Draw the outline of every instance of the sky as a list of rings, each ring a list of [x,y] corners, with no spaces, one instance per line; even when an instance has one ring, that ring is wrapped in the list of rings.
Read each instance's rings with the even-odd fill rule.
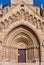
[[[42,6],[40,5],[44,4],[44,0],[33,0],[34,2],[33,3],[38,6]],[[12,1],[10,0],[0,0],[0,5],[2,3],[3,6],[7,5]]]

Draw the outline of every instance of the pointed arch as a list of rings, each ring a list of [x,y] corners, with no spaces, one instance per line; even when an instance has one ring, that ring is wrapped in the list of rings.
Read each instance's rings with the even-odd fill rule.
[[[22,41],[26,43],[27,41],[30,42],[32,40],[32,43],[34,43],[35,44],[35,48],[39,48],[39,62],[41,62],[41,52],[40,52],[40,39],[39,38],[38,35],[35,29],[32,28],[32,26],[30,25],[30,23],[28,23],[28,22],[24,21],[21,23],[17,21],[16,24],[14,24],[13,28],[8,30],[8,34],[6,36],[4,40],[4,46],[7,46],[8,47],[8,45],[12,47],[13,46],[14,47],[14,44],[13,44],[14,41],[16,43],[20,42],[19,40],[21,40],[21,43]],[[35,42],[34,40],[36,40],[37,42],[36,44],[34,42]],[[24,48],[29,48],[24,45],[25,47]],[[25,41],[22,40],[23,38]],[[30,41],[29,41],[29,38],[30,38]],[[36,44],[38,45],[37,47]],[[28,33],[28,32],[30,32]],[[18,36],[18,35],[20,35]],[[19,36],[21,36],[19,37]],[[26,40],[28,40],[26,41]],[[34,46],[33,47],[34,48]],[[15,47],[15,48],[17,48]],[[28,23],[28,24],[27,24]],[[23,37],[24,36],[24,37]],[[26,39],[25,39],[26,38]],[[26,41],[26,42],[25,42]],[[18,48],[19,48],[19,47]]]

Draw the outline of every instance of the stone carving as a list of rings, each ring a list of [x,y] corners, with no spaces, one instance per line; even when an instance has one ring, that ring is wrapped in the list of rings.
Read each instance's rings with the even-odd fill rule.
[[[11,60],[15,62],[17,61],[18,64],[17,58],[18,60],[18,55],[17,57],[15,56],[19,54],[17,53],[18,51],[18,49],[26,49],[26,53],[27,51],[26,56],[26,62],[30,62],[31,60],[31,62],[35,60],[36,59],[40,60],[39,59],[39,44],[36,38],[30,30],[29,32],[30,28],[29,30],[25,28],[28,28],[25,26],[20,26],[14,29],[9,33],[8,33],[4,39],[4,41],[2,45],[3,46],[3,50],[2,53],[3,51],[2,55],[3,59],[1,60],[5,59],[6,60],[7,59],[11,61]],[[22,29],[22,27],[23,27],[23,28]],[[15,54],[15,55],[14,56],[14,54]],[[38,60],[38,62],[39,62],[39,61]]]
[[[21,19],[23,19],[27,21],[28,21],[35,26],[37,27],[35,28],[42,29],[42,24],[41,20],[36,20],[38,19],[31,14],[28,13],[30,12],[23,10],[25,9],[21,9],[21,10],[14,13],[10,16],[9,16],[7,20],[6,17],[4,21],[0,21],[2,22],[0,23],[1,27],[0,28],[6,29],[6,27],[7,29],[9,25],[10,26],[13,22],[18,21]]]

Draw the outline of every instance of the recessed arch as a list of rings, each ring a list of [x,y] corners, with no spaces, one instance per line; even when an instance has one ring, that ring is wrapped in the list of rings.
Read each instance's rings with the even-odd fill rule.
[[[29,49],[30,48],[25,46],[25,43],[28,41],[28,45],[30,41],[33,41],[32,43],[34,43],[34,40],[36,40],[38,42],[35,45],[37,44],[38,45],[38,47],[36,45],[35,48],[38,48],[39,49],[38,51],[39,51],[39,62],[41,62],[41,55],[40,55],[40,42],[38,37],[37,34],[33,30],[25,25],[19,25],[14,28],[8,33],[7,36],[5,37],[5,39],[4,39],[4,43],[7,43],[5,44],[5,48],[6,46],[8,47],[7,45],[9,45],[9,48],[11,46],[12,49],[12,45],[14,49],[14,45],[15,45],[15,43],[17,44],[17,43],[22,42],[21,44],[22,44],[22,46],[24,45],[25,47],[21,47],[21,48]],[[17,48],[20,48],[20,46],[18,47],[18,45],[16,45],[17,46]],[[30,47],[34,49],[34,46],[33,47]],[[22,43],[25,42],[23,45]],[[30,38],[30,41],[29,41],[29,38]],[[28,40],[26,41],[26,39]],[[24,42],[23,40],[25,40]],[[34,54],[36,54],[33,52]],[[28,32],[30,32],[28,33]],[[25,36],[23,37],[23,36]],[[32,38],[34,38],[32,39]],[[19,41],[19,40],[21,40]],[[9,43],[11,43],[9,44]],[[9,36],[10,36],[10,37]],[[23,41],[23,42],[22,42]],[[15,42],[15,43],[14,43]],[[14,44],[13,43],[14,43]],[[19,44],[20,45],[20,44]],[[16,47],[15,47],[16,48]]]
[[[13,30],[19,27],[21,27],[27,30],[33,34],[36,38],[40,46],[40,40],[38,35],[36,31],[34,30],[29,26],[23,24],[19,24],[19,25],[10,30],[7,35],[7,37],[9,33]]]

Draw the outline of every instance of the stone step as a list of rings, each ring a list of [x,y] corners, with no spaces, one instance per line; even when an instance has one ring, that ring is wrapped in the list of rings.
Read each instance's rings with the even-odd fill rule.
[[[3,62],[1,63],[0,64],[1,65],[39,65],[39,63],[13,63],[9,62],[11,63],[5,62],[6,63]]]

